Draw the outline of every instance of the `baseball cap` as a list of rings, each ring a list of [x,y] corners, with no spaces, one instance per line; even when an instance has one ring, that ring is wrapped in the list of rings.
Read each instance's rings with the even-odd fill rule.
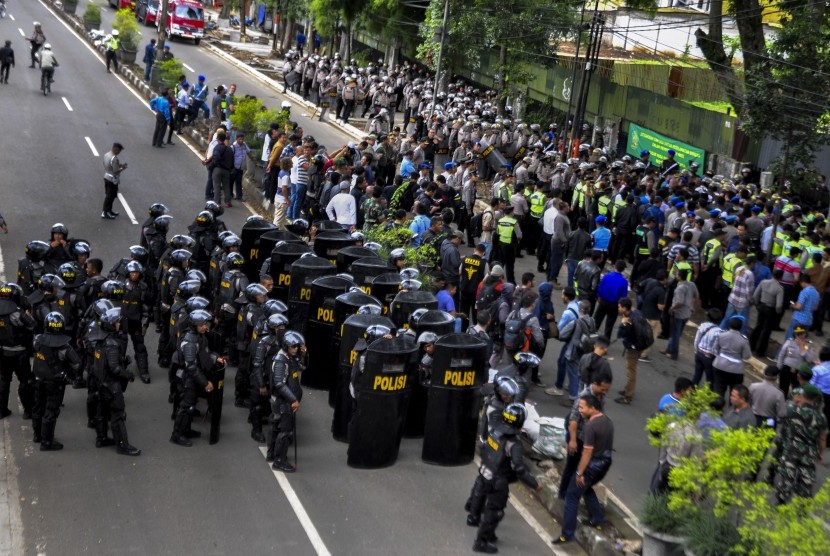
[[[710,210],[710,215],[713,216],[717,216],[721,214],[721,211],[718,209],[714,209]]]
[[[496,264],[491,268],[490,273],[493,276],[500,277],[504,277],[505,273],[504,268],[500,265]]]
[[[595,222],[599,223],[603,223],[606,221],[606,217],[601,215],[595,218]]]

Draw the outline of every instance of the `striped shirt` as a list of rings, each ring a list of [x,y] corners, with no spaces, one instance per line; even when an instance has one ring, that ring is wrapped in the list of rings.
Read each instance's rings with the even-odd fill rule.
[[[798,262],[786,255],[781,255],[775,259],[774,268],[782,270],[784,274],[780,281],[781,284],[788,285],[794,285],[801,268]]]
[[[296,157],[297,179],[296,183],[299,184],[306,185],[308,182],[308,174],[307,169],[302,167],[308,163],[307,157],[303,154]]]
[[[735,280],[730,294],[727,301],[732,304],[735,308],[742,309],[748,307],[751,303],[754,290],[754,273],[745,267],[738,267],[744,269],[739,271]]]
[[[714,357],[715,353],[714,343],[722,331],[716,323],[706,322],[699,327],[695,337],[694,342],[697,351],[703,355],[709,357]]]
[[[667,256],[670,261],[675,261],[678,252],[682,249],[686,249],[688,253],[687,262],[693,265],[700,263],[700,254],[698,249],[693,245],[681,242],[673,245],[670,249]]]

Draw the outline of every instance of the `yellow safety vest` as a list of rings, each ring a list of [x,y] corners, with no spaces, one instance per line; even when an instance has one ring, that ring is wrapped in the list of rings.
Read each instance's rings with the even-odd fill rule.
[[[734,279],[737,275],[738,267],[743,264],[742,260],[738,258],[736,254],[730,253],[723,258],[722,265],[722,279],[725,285],[730,288],[733,286]]]
[[[608,196],[603,196],[598,199],[598,214],[604,216],[608,214],[609,208],[611,204],[611,200]]]
[[[108,49],[115,51],[118,49],[118,40],[116,37],[112,37],[108,43]]]
[[[688,272],[687,276],[687,280],[692,280],[692,267],[690,263],[686,261],[679,262],[675,261],[672,268],[672,274],[679,278],[679,272],[682,270],[687,270]]]
[[[708,264],[711,253],[722,245],[718,239],[714,238],[709,240],[704,244],[703,255],[701,261],[704,264]]]
[[[545,197],[544,193],[537,191],[530,195],[530,206],[529,211],[532,218],[538,219],[542,217],[544,213]]]
[[[585,186],[582,182],[578,182],[574,189],[573,202],[573,207],[576,209],[580,208],[582,201],[584,197],[584,190]]]
[[[814,245],[808,241],[804,249],[808,253],[807,260],[805,265],[805,269],[811,269],[814,265],[812,259],[814,254],[819,253],[823,253],[823,248],[819,245]]]
[[[621,196],[623,195],[618,195],[614,202],[612,213],[612,218],[613,222],[616,222],[616,218],[620,209],[626,205],[626,200]]]
[[[789,235],[781,231],[777,231],[775,235],[773,242],[772,251],[772,255],[775,256],[781,255],[783,249],[784,243],[789,240]],[[789,248],[787,248],[787,255],[789,251]]]
[[[506,244],[512,243],[515,227],[518,221],[514,218],[509,216],[505,216],[498,220],[497,227],[500,242]]]

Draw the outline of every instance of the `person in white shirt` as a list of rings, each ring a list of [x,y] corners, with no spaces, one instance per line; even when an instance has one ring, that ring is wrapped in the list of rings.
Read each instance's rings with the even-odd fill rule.
[[[291,188],[290,175],[293,163],[291,158],[286,157],[280,160],[280,166],[281,170],[277,182],[277,190],[274,199],[274,216],[273,223],[279,227],[279,229],[284,229],[286,224],[286,216],[287,210],[290,200],[290,192]]]
[[[348,180],[340,183],[340,190],[338,194],[332,197],[326,208],[326,213],[330,219],[335,221],[342,225],[347,225],[353,228],[356,224],[357,216],[355,199],[349,192],[349,185]]]

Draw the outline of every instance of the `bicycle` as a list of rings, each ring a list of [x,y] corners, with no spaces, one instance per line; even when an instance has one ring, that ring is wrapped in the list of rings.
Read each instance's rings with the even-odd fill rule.
[[[52,77],[54,69],[47,68],[42,70],[41,85],[41,90],[44,96],[46,96],[51,93],[51,87]]]

